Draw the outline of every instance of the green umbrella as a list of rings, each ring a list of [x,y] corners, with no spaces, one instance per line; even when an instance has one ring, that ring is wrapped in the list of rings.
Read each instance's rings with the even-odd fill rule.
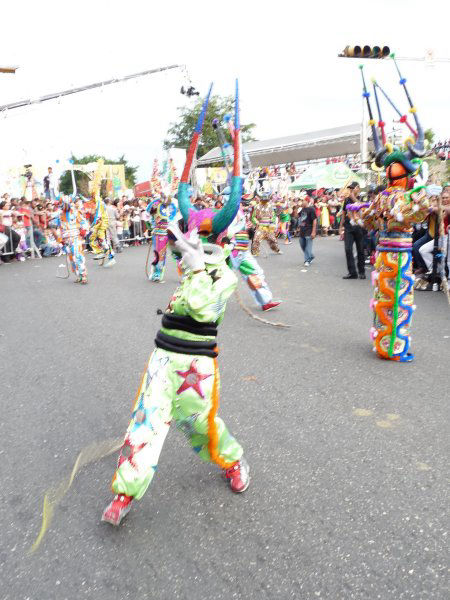
[[[314,189],[327,188],[341,188],[353,181],[357,182],[364,188],[364,182],[362,178],[357,175],[344,163],[333,163],[328,165],[312,165],[295,181],[289,186],[289,190]]]
[[[363,187],[365,182],[357,175],[344,163],[333,163],[325,166],[317,178],[316,182],[317,184],[317,188],[341,188],[349,184],[354,181],[358,183]]]
[[[313,189],[317,189],[317,179],[319,175],[323,168],[317,165],[312,165],[307,168],[305,172],[300,175],[289,187],[289,190],[293,191],[296,190]]]

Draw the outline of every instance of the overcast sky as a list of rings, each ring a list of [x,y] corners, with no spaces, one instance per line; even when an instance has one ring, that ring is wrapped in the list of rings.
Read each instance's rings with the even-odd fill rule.
[[[327,0],[308,2],[297,0],[272,2],[247,0],[220,3],[202,0],[159,2],[144,0],[79,0],[73,3],[44,0],[31,3],[8,3],[2,9],[2,22],[0,64],[19,64],[17,75],[0,75],[0,104],[170,64],[186,64],[194,85],[203,95],[212,79],[216,93],[232,94],[236,75],[240,81],[242,122],[256,122],[255,136],[260,139],[299,133],[361,121],[361,88],[358,61],[335,57],[347,44],[389,45],[400,56],[423,56],[429,47],[437,57],[450,58],[450,3],[446,0],[380,0],[370,3]],[[184,78],[179,69],[108,87],[102,91],[87,92],[34,107],[11,111],[6,118],[0,117],[0,168],[26,162],[51,162],[75,154],[101,153],[113,158],[124,152],[131,162],[140,166],[139,177],[142,181],[150,176],[152,159],[158,153],[170,122],[177,118],[177,107],[189,101],[178,92]],[[400,63],[425,127],[431,127],[442,137],[450,137],[450,62],[427,66],[420,62]],[[391,61],[365,61],[368,79],[373,74],[406,111],[406,105]],[[386,122],[394,115],[386,110]]]

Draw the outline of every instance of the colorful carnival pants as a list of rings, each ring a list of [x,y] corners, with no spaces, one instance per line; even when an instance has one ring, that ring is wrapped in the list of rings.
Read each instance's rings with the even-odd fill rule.
[[[280,221],[278,230],[280,235],[286,239],[286,241],[290,240],[290,221]]]
[[[151,482],[157,467],[159,457],[172,420],[186,436],[191,446],[201,459],[213,462],[226,469],[240,459],[243,453],[243,449],[230,433],[221,419],[216,416],[218,407],[220,383],[217,359],[204,356],[179,354],[158,348],[153,351],[141,381],[131,419],[120,454],[117,468],[112,483],[113,492],[130,496],[140,500]]]
[[[95,255],[104,253],[108,255],[109,258],[114,258],[114,253],[110,243],[107,236],[107,227],[100,225],[93,228],[89,239],[89,243]]]
[[[261,225],[257,227],[254,236],[252,246],[252,254],[258,257],[260,250],[260,245],[262,240],[266,240],[272,250],[277,253],[281,253],[277,242],[275,236],[272,226]]]
[[[372,278],[375,288],[375,294],[371,303],[374,313],[374,321],[371,332],[374,348],[380,357],[396,361],[407,362],[413,360],[414,355],[409,352],[410,346],[410,339],[409,330],[413,312],[414,293],[412,271],[411,237],[399,235],[395,238],[380,238],[375,265],[376,269],[372,274]]]
[[[76,277],[79,281],[87,281],[87,273],[84,254],[83,253],[83,249],[82,240],[78,237],[71,240],[66,240],[64,243],[65,251],[68,257],[69,262],[73,272]]]
[[[157,230],[153,230],[152,239],[152,246],[154,254],[154,259],[152,263],[152,270],[150,278],[153,281],[162,281],[164,276],[166,257],[166,252],[168,241],[167,231],[163,230],[161,233]]]
[[[261,307],[272,301],[273,296],[271,291],[265,280],[264,272],[255,258],[249,251],[240,251],[235,254],[234,251],[230,257],[233,266],[235,270],[240,272],[244,280],[247,284],[251,294],[257,305]]]

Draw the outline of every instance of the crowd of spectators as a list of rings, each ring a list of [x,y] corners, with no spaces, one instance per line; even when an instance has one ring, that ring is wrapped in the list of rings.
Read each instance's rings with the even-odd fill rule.
[[[55,201],[50,198],[41,197],[28,201],[25,197],[19,198],[10,198],[8,194],[4,194],[0,200],[0,262],[7,263],[13,260],[25,261],[33,252],[37,252],[44,257],[62,254],[61,233],[58,226],[58,208]],[[148,224],[149,214],[146,210],[148,204],[146,200],[134,199],[130,200],[124,195],[121,199],[106,199],[108,213],[110,217],[110,222],[114,222],[114,228],[111,232],[114,245],[120,250],[122,246],[137,245],[147,242],[148,234]],[[85,209],[87,220],[92,217],[89,207],[89,202],[84,202],[80,198],[80,208]]]
[[[58,207],[51,197],[42,197],[29,201],[25,198],[11,198],[5,193],[0,200],[0,263],[7,263],[13,260],[24,261],[36,251],[44,257],[62,254],[61,233],[58,226]],[[300,212],[305,205],[313,208],[317,219],[316,227],[317,235],[323,236],[336,235],[350,239],[349,235],[343,235],[350,227],[346,220],[345,203],[365,199],[355,182],[347,188],[310,190],[282,196],[277,193],[270,194],[275,212],[277,235],[285,239],[286,244],[290,243],[292,237],[300,236]],[[150,199],[130,199],[123,196],[116,199],[105,198],[109,220],[109,233],[115,250],[120,252],[124,247],[148,243],[151,233],[151,215],[147,209]],[[418,275],[429,270],[420,253],[421,246],[430,242],[434,234],[433,223],[435,208],[428,219],[414,228],[414,264]],[[375,235],[362,229],[354,235],[361,275],[363,262],[373,261],[376,242]],[[199,196],[193,202],[197,208],[211,207],[220,208],[224,203],[221,195],[213,197]],[[278,176],[280,167],[260,169],[259,176],[264,179]],[[79,208],[85,211],[88,222],[93,215],[89,202],[79,198]],[[366,193],[368,199],[384,187],[369,186]],[[262,185],[247,200],[254,203],[263,192]],[[347,248],[347,261],[353,266],[353,247]],[[285,173],[294,175],[295,165],[286,165]],[[450,187],[444,189],[444,204],[450,196]]]

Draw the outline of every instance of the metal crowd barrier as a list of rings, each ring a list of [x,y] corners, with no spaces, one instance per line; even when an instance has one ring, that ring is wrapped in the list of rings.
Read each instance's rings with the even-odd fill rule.
[[[26,237],[27,243],[27,249],[22,252],[30,252],[30,256],[32,259],[37,258],[42,258],[39,248],[36,245],[34,239],[34,229],[32,223],[29,232],[29,236]],[[14,231],[14,227],[9,227],[8,225],[9,234],[2,233],[9,238],[5,243],[0,249],[0,256],[14,256],[18,250],[13,250],[13,239],[12,232]],[[11,250],[7,251],[8,246]]]
[[[0,232],[0,257],[3,256],[14,255],[15,253],[12,248],[13,247],[11,231],[11,229],[9,226],[9,235],[4,231]],[[8,245],[11,249],[11,251],[7,251]],[[6,238],[6,242],[5,240],[4,238]]]
[[[122,237],[121,243],[122,245],[126,243],[133,242],[141,242],[144,240],[148,242],[152,236],[150,234],[146,236],[145,234],[149,231],[146,227],[144,231],[144,228],[140,219],[139,222],[134,222],[133,232],[134,230],[134,237],[130,237],[126,238]],[[130,231],[131,233],[131,228]],[[123,232],[122,235],[123,237]]]

